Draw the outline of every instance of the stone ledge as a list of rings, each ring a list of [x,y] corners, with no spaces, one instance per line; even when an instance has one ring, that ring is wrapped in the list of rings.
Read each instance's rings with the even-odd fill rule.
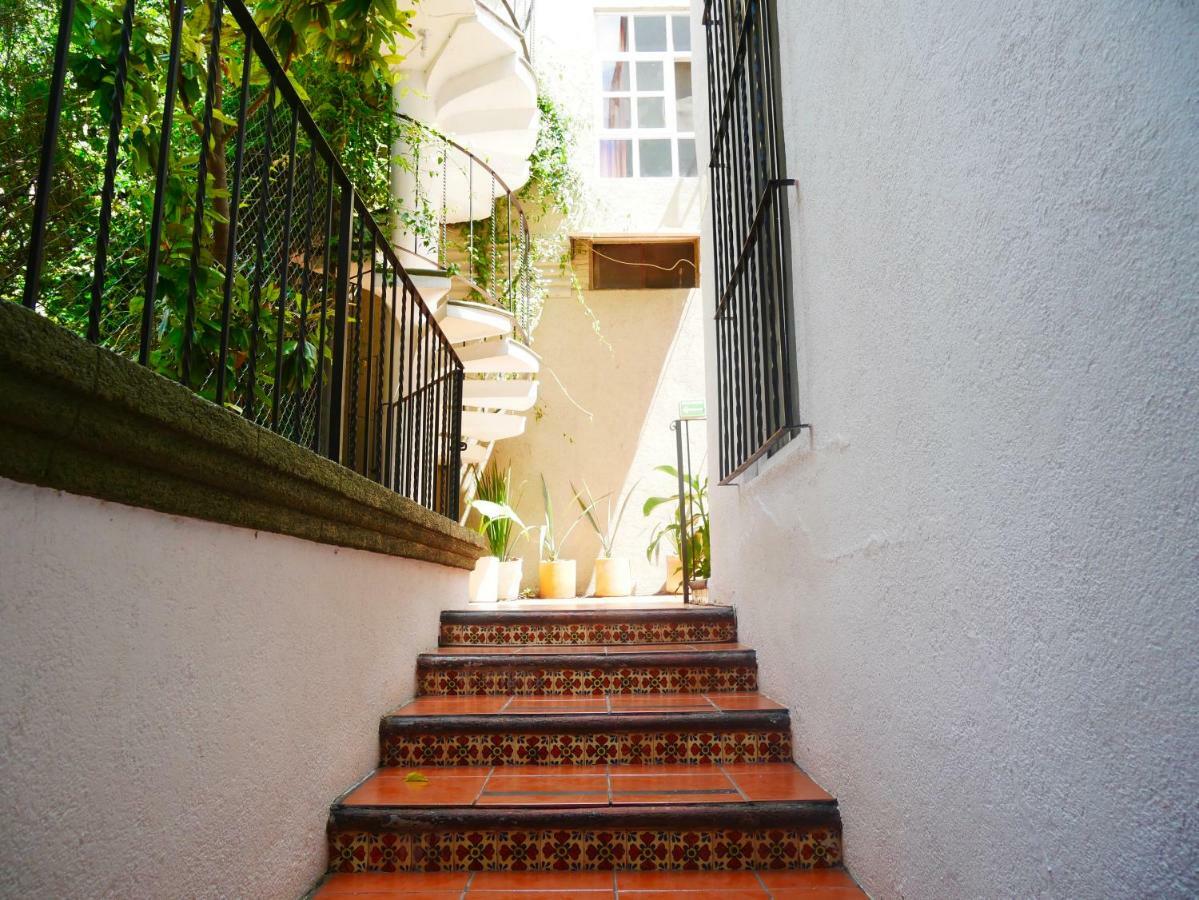
[[[486,552],[482,537],[398,494],[199,397],[187,389],[109,351],[90,344],[19,305],[0,302],[0,476],[167,513],[467,569]]]

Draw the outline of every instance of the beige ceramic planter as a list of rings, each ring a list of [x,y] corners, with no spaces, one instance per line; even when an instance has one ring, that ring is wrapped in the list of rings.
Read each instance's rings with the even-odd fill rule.
[[[499,600],[516,600],[520,594],[523,571],[522,559],[499,562],[498,573],[498,585],[497,592]]]
[[[576,595],[576,565],[574,560],[559,560],[551,562],[541,561],[539,567],[539,596],[544,599],[574,599]]]
[[[672,555],[667,555],[667,575],[665,587],[665,591],[670,594],[681,593],[682,587],[682,562],[679,556]]]
[[[477,604],[494,604],[497,600],[498,578],[500,562],[497,557],[489,556],[478,559],[469,579],[469,602]]]
[[[631,596],[633,591],[633,583],[630,559],[622,557],[611,558],[599,557],[595,561],[594,569],[595,583],[595,597],[622,597]]]

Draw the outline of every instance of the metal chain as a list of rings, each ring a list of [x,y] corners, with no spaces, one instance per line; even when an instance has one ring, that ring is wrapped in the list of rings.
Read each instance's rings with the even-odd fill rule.
[[[496,284],[497,260],[498,247],[497,243],[496,202],[496,177],[493,171],[491,181],[491,268],[490,281],[493,297],[497,294]]]
[[[442,188],[440,226],[440,236],[438,252],[439,265],[444,269],[446,265],[447,207],[448,158],[449,154],[448,139],[443,136],[442,141]]]

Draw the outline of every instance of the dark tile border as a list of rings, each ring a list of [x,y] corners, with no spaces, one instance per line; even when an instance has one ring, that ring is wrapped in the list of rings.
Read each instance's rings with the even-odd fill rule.
[[[382,718],[380,725],[380,737],[384,739],[389,735],[454,734],[566,734],[660,732],[694,733],[703,732],[745,732],[790,731],[790,713],[786,709],[663,713],[556,714],[526,714],[415,716],[390,715]]]
[[[735,650],[660,651],[642,653],[595,654],[577,653],[538,654],[532,653],[517,654],[514,649],[512,654],[447,655],[423,654],[418,656],[417,665],[418,671],[446,670],[495,671],[536,669],[545,671],[566,670],[591,670],[610,671],[624,669],[659,669],[685,667],[722,668],[756,667],[756,653],[753,649]]]
[[[803,829],[817,827],[840,829],[840,819],[836,800],[821,801],[701,804],[668,806],[564,807],[458,807],[332,806],[328,822],[328,831],[358,831],[367,833],[452,831],[461,829],[495,831],[549,828],[566,830],[727,829],[754,831],[765,829]]]
[[[637,623],[691,621],[698,620],[708,622],[736,621],[734,609],[728,606],[680,607],[676,609],[551,610],[442,610],[440,624],[480,625],[497,624],[505,625],[611,623]]]

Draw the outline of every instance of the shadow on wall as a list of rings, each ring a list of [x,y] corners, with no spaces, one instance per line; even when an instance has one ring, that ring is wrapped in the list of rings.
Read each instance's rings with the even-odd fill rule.
[[[664,563],[648,564],[644,554],[652,524],[640,514],[645,497],[665,493],[659,476],[647,477],[654,465],[675,461],[675,436],[669,428],[680,401],[703,397],[704,371],[699,291],[685,290],[584,291],[585,302],[600,323],[602,339],[594,332],[592,319],[566,286],[555,283],[536,334],[536,348],[543,360],[540,398],[523,436],[497,444],[494,458],[499,466],[512,465],[514,485],[525,484],[517,510],[527,525],[543,521],[540,478],[543,473],[550,487],[559,534],[563,533],[580,511],[572,502],[571,481],[581,489],[585,481],[597,497],[610,491],[621,494],[641,478],[623,521],[615,553],[631,558],[638,593],[656,593],[665,579]],[[577,559],[578,592],[587,590],[600,544],[591,528],[584,522],[573,532],[562,557]],[[524,560],[524,587],[537,588],[538,543],[535,531],[516,545]]]

